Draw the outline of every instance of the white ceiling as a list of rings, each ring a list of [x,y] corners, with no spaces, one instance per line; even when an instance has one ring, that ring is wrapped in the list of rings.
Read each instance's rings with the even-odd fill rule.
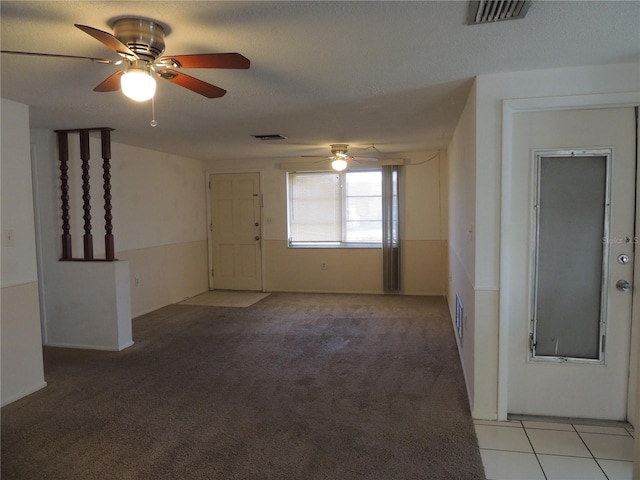
[[[525,19],[484,25],[466,26],[467,1],[288,1],[197,1],[145,2],[1,1],[1,49],[53,53],[119,59],[107,47],[73,26],[75,22],[110,32],[109,20],[126,15],[152,18],[170,27],[165,54],[237,52],[252,60],[250,70],[187,70],[188,74],[229,90],[223,98],[209,99],[159,79],[155,105],[158,127],[151,128],[151,103],[136,104],[118,92],[96,93],[91,90],[119,67],[77,60],[1,55],[1,96],[30,106],[32,128],[114,128],[113,141],[203,159],[239,159],[329,154],[329,143],[350,143],[350,153],[361,152],[373,143],[384,154],[446,147],[465,101],[474,76],[486,73],[640,61],[640,1],[534,1]],[[253,134],[282,134],[287,140],[266,142],[253,139]]]

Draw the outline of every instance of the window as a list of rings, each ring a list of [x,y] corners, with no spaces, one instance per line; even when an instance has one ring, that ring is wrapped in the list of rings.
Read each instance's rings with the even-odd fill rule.
[[[380,247],[382,239],[382,180],[380,171],[351,171],[347,172],[294,172],[288,174],[288,237],[290,246],[311,247],[342,246],[365,246]]]

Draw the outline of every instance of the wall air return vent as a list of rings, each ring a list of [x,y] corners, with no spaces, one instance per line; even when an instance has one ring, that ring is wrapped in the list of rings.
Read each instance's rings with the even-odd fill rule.
[[[489,23],[500,21],[511,20],[520,18],[524,18],[532,2],[519,0],[483,0],[475,1],[471,0],[469,4],[467,19],[467,24],[471,25]]]

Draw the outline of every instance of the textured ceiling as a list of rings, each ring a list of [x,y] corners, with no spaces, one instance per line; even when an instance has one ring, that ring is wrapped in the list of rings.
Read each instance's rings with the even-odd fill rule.
[[[96,93],[91,90],[118,68],[86,61],[1,55],[1,96],[29,105],[33,128],[73,128],[109,126],[116,129],[113,141],[204,159],[236,159],[329,154],[329,143],[348,143],[352,154],[373,144],[386,153],[446,147],[465,101],[474,76],[487,73],[640,61],[640,2],[598,1],[534,1],[525,19],[477,26],[465,26],[467,3],[458,1],[360,1],[354,2],[332,1],[128,2],[4,1],[0,3],[1,49],[101,57],[119,59],[111,50],[73,26],[75,22],[111,32],[109,21],[124,15],[149,17],[169,26],[165,54],[239,52],[251,60],[250,70],[191,70],[184,72],[228,90],[227,96],[210,100],[164,81],[159,81],[155,104],[157,127],[151,128],[151,103],[136,104],[118,92]],[[277,134],[285,135],[288,140],[264,142],[254,139],[252,134]]]

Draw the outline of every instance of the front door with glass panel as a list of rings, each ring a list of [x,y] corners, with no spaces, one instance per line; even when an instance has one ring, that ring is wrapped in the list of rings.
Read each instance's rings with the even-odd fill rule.
[[[510,330],[509,413],[622,420],[626,418],[630,343],[634,240],[634,213],[636,176],[632,109],[613,109],[596,111],[518,113],[514,123],[520,130],[516,137],[514,153],[527,156],[530,162],[530,243],[528,247],[529,277],[525,317],[513,322]]]

